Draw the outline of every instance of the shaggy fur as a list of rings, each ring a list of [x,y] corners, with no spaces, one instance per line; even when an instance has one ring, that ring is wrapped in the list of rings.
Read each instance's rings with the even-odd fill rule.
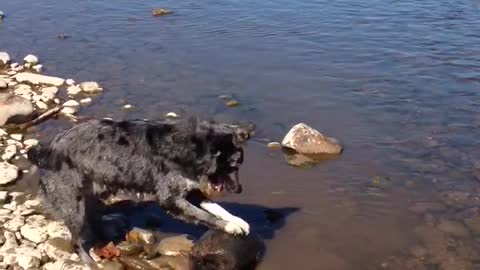
[[[203,202],[205,209],[188,199],[195,194],[202,194],[201,187],[202,179],[208,179],[209,186],[235,193],[240,193],[242,188],[238,178],[238,170],[243,160],[242,144],[250,137],[253,128],[193,120],[169,121],[132,121],[92,120],[75,126],[52,139],[49,144],[35,147],[28,152],[29,159],[41,169],[43,175],[40,184],[40,191],[53,215],[63,220],[71,231],[80,256],[86,262],[93,263],[87,252],[95,240],[101,239],[101,233],[94,224],[99,224],[103,206],[101,198],[122,191],[126,191],[152,198],[171,215],[186,222],[200,224],[234,233],[248,233],[248,225],[239,218],[227,215],[229,219],[222,218],[225,212],[215,213],[219,206],[210,202],[204,197],[197,202]]]

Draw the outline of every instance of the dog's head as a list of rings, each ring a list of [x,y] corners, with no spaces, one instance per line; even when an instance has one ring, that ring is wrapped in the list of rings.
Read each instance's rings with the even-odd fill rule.
[[[210,187],[217,192],[221,192],[225,190],[232,193],[242,193],[242,186],[239,177],[239,169],[243,161],[243,147],[246,141],[253,135],[254,129],[254,125],[232,125],[215,123],[210,125],[210,134],[209,151],[212,156],[212,163],[206,175],[208,179]]]

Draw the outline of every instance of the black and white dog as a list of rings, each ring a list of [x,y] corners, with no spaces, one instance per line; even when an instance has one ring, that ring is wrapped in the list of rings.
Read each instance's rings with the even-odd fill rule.
[[[225,124],[201,121],[195,119],[172,121],[116,121],[105,119],[103,120],[92,120],[77,125],[53,138],[49,143],[32,148],[28,153],[29,158],[42,172],[39,192],[53,216],[63,220],[70,230],[79,255],[83,261],[93,265],[93,261],[88,254],[88,249],[93,246],[92,242],[100,233],[98,227],[102,206],[102,196],[115,194],[120,191],[125,191],[143,195],[157,201],[161,207],[171,215],[186,222],[205,225],[211,228],[220,229],[232,234],[248,234],[250,229],[248,223],[209,200],[210,194],[222,192],[224,189],[232,193],[241,193],[242,187],[239,181],[238,170],[243,161],[243,145],[253,133],[253,127],[243,127]]]

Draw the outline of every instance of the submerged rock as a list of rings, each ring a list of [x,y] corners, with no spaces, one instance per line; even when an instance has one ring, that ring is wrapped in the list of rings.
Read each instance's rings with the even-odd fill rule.
[[[0,93],[0,126],[4,125],[8,120],[14,117],[28,116],[33,113],[34,109],[30,101],[22,97],[16,96],[10,93]]]
[[[162,255],[173,256],[180,255],[178,254],[190,252],[193,246],[193,240],[189,239],[188,235],[180,235],[178,236],[168,237],[161,240],[157,246],[157,252]]]
[[[318,131],[307,125],[303,123],[301,123],[294,126],[287,134],[284,138],[282,142],[282,146],[292,149],[301,154],[308,155],[335,154],[339,154],[342,152],[343,148],[336,139],[330,138],[325,136]]]
[[[174,12],[168,9],[162,8],[156,8],[152,10],[152,15],[156,17],[161,16],[167,15],[172,13]]]
[[[195,266],[194,270],[209,270],[213,269],[220,270],[246,270],[255,269],[255,267],[263,257],[265,248],[263,242],[259,236],[254,233],[251,233],[246,236],[236,236],[217,230],[210,230],[204,234],[194,246],[192,250],[192,259]]]

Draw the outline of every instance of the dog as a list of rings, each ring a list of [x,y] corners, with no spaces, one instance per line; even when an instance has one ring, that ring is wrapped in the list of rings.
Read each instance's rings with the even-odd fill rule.
[[[239,169],[243,161],[243,147],[254,131],[254,125],[242,126],[204,121],[196,119],[152,121],[139,120],[117,121],[104,119],[90,120],[79,124],[57,135],[48,143],[31,148],[28,153],[29,160],[40,169],[42,175],[39,186],[39,194],[54,217],[63,220],[72,233],[72,240],[81,259],[92,266],[96,265],[88,253],[89,249],[94,246],[94,239],[101,239],[101,233],[95,224],[100,224],[104,197],[121,192],[127,192],[155,200],[159,206],[172,216],[185,222],[204,225],[210,228],[219,229],[231,234],[249,234],[249,224],[239,217],[233,215],[219,205],[210,200],[212,194],[221,193],[225,190],[231,193],[242,193],[242,186],[239,179]]]

